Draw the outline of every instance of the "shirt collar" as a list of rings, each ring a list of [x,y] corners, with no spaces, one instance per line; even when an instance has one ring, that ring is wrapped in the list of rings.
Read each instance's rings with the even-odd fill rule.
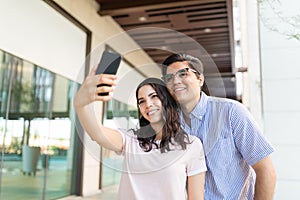
[[[206,106],[208,101],[208,96],[203,92],[201,92],[201,96],[200,100],[190,114],[190,117],[194,117],[200,120],[202,119],[204,115],[206,110]]]
[[[208,97],[205,93],[201,91],[201,96],[200,100],[196,105],[195,107],[190,114],[189,118],[190,116],[191,120],[192,118],[196,118],[200,120],[202,120],[202,119],[204,115],[206,110],[206,106],[208,101]],[[185,121],[184,120],[182,110],[180,113],[181,124],[184,125],[185,125]]]

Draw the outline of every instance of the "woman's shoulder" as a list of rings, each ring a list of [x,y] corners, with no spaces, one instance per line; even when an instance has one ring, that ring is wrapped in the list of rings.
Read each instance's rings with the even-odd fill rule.
[[[124,138],[131,139],[129,138],[133,139],[136,139],[137,137],[134,130],[132,129],[128,129],[118,128],[118,132],[120,132],[120,133],[123,137]]]
[[[132,129],[123,129],[119,128],[118,130],[120,133],[123,139],[123,145],[125,146],[133,144],[135,144],[139,143],[137,138],[136,131]]]
[[[197,136],[189,134],[187,134],[187,136],[191,142],[192,141],[196,140],[199,141],[197,140],[201,141],[200,140]]]
[[[190,145],[193,146],[200,147],[201,149],[203,145],[202,144],[201,140],[197,137],[193,135],[188,135],[188,137],[190,141]]]

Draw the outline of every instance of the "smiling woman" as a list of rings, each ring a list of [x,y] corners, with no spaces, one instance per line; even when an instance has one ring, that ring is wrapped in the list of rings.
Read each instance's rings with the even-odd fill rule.
[[[176,102],[172,98],[165,85],[161,80],[154,78],[149,78],[140,83],[136,90],[136,96],[138,107],[140,128],[136,130],[127,130],[121,129],[115,130],[104,126],[99,122],[94,114],[93,109],[98,109],[93,102],[98,101],[109,101],[113,96],[98,96],[98,92],[113,92],[113,87],[107,87],[97,88],[97,85],[102,84],[116,85],[116,76],[107,74],[95,75],[95,68],[86,78],[76,95],[75,100],[75,106],[80,122],[91,138],[103,147],[122,154],[124,158],[123,171],[119,189],[119,199],[152,199],[154,194],[157,199],[185,199],[190,198],[203,199],[204,193],[204,178],[206,169],[204,153],[200,140],[193,136],[189,136],[180,128],[180,124],[178,110]],[[166,177],[162,185],[159,179],[162,177]],[[160,187],[157,187],[158,181],[160,182]]]

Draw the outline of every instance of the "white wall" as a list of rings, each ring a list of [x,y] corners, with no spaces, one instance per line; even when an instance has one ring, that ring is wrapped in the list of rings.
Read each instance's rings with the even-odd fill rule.
[[[300,2],[297,0],[287,0],[275,1],[263,0],[264,4],[258,10],[257,1],[247,0],[248,1],[239,0],[242,6],[242,40],[244,56],[244,65],[248,67],[248,71],[246,75],[245,101],[250,110],[263,129],[266,136],[276,149],[272,157],[277,173],[277,181],[274,199],[279,200],[285,199],[292,200],[296,200],[300,198],[300,160],[297,155],[300,154],[300,136],[299,132],[300,114],[300,75],[300,66],[299,62],[300,50],[300,41],[293,39],[288,39],[282,34],[296,30],[278,18],[278,13],[286,18],[293,16],[299,15],[300,11]],[[272,31],[268,28],[276,28],[278,31]],[[296,31],[299,33],[299,27]],[[291,21],[290,17],[287,21]]]
[[[280,4],[274,1],[271,5],[276,9],[272,10],[267,4],[263,5],[260,18],[261,56],[262,78],[263,100],[263,109],[265,132],[267,136],[275,147],[276,151],[273,156],[273,160],[277,171],[277,183],[275,195],[275,199],[282,200],[282,199],[295,200],[300,198],[300,159],[298,159],[300,152],[300,136],[299,132],[300,114],[300,66],[299,62],[300,50],[300,41],[293,39],[287,39],[287,37],[278,32],[287,32],[292,29],[288,24],[280,20],[274,11],[281,12],[285,18],[293,16],[299,15],[300,11],[300,2],[297,0],[282,0]],[[270,31],[266,26],[271,26],[278,29],[278,31]],[[266,21],[267,19],[267,24],[261,23]],[[298,34],[300,31],[298,27]]]
[[[240,0],[241,8],[241,37],[241,41],[243,52],[243,66],[247,66],[248,70],[244,75],[245,86],[244,87],[243,101],[249,109],[252,114],[262,129],[264,125],[263,120],[262,104],[263,96],[262,98],[261,77],[260,54],[259,30],[258,23],[257,5],[256,1],[250,0],[246,1]]]
[[[80,29],[52,8],[43,1],[29,0],[24,1],[14,0],[0,0],[0,22],[1,26],[0,37],[0,48],[6,51],[40,66],[54,72],[73,80],[78,77],[81,81],[85,74],[79,71],[82,64],[84,62],[86,49],[86,34]]]

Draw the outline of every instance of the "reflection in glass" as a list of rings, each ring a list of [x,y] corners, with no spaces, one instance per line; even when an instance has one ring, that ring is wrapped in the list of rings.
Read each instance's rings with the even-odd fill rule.
[[[75,83],[67,79],[26,61],[2,51],[0,51],[0,144],[1,151],[0,192],[0,199],[4,199],[8,200],[13,199],[55,199],[72,194],[71,190],[73,162],[73,148],[74,144],[71,143],[74,131],[70,114],[72,110],[70,103],[72,96],[70,87]]]

